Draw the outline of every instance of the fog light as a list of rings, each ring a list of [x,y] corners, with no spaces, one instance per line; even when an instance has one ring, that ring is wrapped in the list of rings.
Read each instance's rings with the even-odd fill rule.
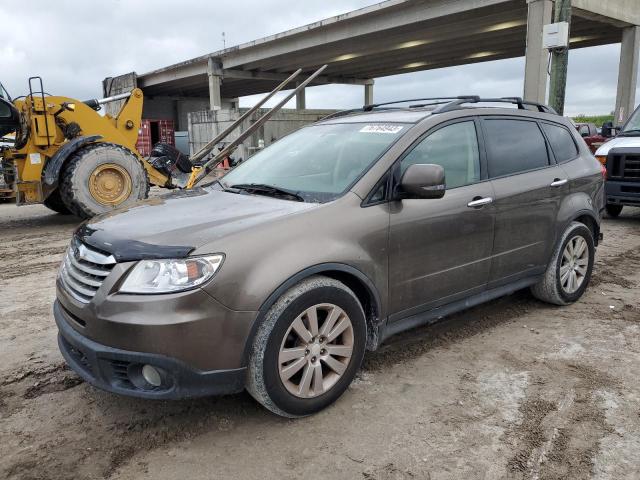
[[[151,385],[157,387],[161,385],[162,381],[160,373],[156,368],[152,366],[147,364],[142,367],[142,375],[145,381]]]

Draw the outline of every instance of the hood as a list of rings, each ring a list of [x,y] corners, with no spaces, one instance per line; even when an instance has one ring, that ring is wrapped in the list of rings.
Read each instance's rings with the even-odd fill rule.
[[[79,240],[93,247],[112,254],[119,262],[155,258],[184,258],[197,247],[228,235],[251,228],[268,221],[318,207],[318,204],[298,202],[256,195],[239,194],[201,188],[171,193],[139,203],[131,207],[96,217],[81,226],[76,233]]]
[[[608,141],[598,148],[595,154],[599,156],[604,156],[608,155],[609,151],[614,148],[621,148],[636,147],[640,148],[640,136],[635,136],[623,137],[618,136]]]

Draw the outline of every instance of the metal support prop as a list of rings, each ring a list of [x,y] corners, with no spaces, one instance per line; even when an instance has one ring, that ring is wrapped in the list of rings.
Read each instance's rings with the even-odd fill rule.
[[[225,158],[229,155],[247,138],[265,123],[272,115],[278,111],[292,98],[296,95],[298,91],[304,88],[326,69],[328,65],[325,64],[317,70],[310,76],[306,80],[301,83],[280,102],[261,117],[247,129],[215,156],[207,161],[199,168],[194,168],[187,184],[187,188],[193,187],[203,179]]]
[[[219,134],[191,157],[190,160],[193,163],[200,161],[215,148],[217,144],[239,126],[241,123],[258,109],[291,81],[301,73],[301,69],[298,69],[267,95],[261,99],[258,103],[246,112],[237,120]]]
[[[564,48],[553,50],[549,95],[549,105],[560,115],[564,114],[569,50],[569,46]],[[563,22],[568,22],[570,31],[571,23],[571,0],[557,0],[555,4],[554,23]]]

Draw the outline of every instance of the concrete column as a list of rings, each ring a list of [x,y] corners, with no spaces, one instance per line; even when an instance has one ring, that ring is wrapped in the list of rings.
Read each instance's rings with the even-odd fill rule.
[[[222,105],[221,89],[222,79],[222,70],[219,64],[216,63],[213,58],[209,58],[207,67],[208,81],[210,105],[210,110],[220,110]]]
[[[306,107],[306,96],[305,92],[306,90],[307,89],[303,88],[296,94],[296,109],[299,110],[304,110]],[[298,85],[302,82],[298,82],[297,85]]]
[[[373,104],[373,91],[374,81],[375,80],[371,79],[366,81],[364,85],[364,105],[368,105]]]
[[[616,102],[614,125],[622,125],[634,110],[640,45],[640,27],[636,26],[632,26],[624,29],[622,38]]]
[[[543,32],[543,26],[547,24],[551,23],[553,4],[552,0],[527,0],[528,6],[527,31],[526,42],[526,60],[523,99],[540,103],[544,103],[546,97],[547,81],[548,51],[542,48]]]

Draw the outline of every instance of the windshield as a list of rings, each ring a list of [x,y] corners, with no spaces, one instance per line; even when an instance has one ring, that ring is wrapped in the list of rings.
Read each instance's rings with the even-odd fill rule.
[[[635,111],[624,126],[621,133],[631,133],[640,134],[640,108],[635,110]]]
[[[266,148],[241,164],[222,178],[221,183],[226,189],[237,185],[266,185],[294,192],[306,201],[317,202],[329,201],[338,197],[384,153],[408,128],[407,124],[354,123],[315,125],[303,128],[287,136]]]

